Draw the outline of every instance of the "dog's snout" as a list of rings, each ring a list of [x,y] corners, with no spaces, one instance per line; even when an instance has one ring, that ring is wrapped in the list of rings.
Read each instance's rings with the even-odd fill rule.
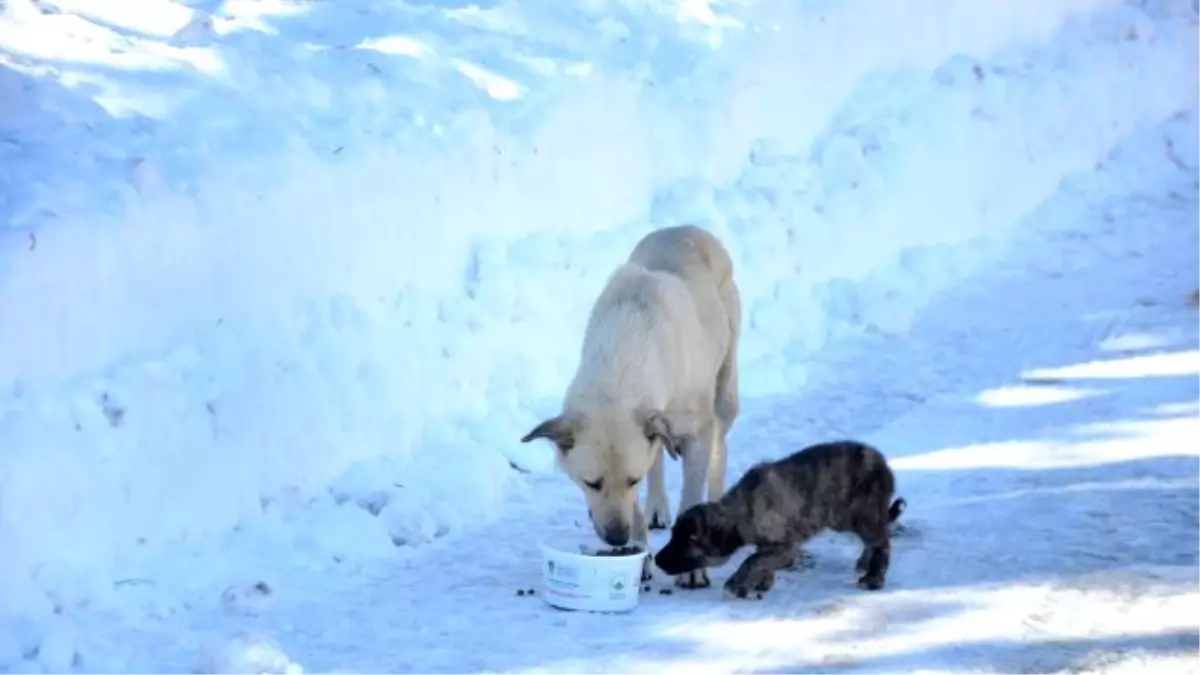
[[[630,538],[630,528],[628,524],[620,523],[609,523],[604,526],[602,530],[601,535],[605,542],[612,546],[623,546],[627,544]]]

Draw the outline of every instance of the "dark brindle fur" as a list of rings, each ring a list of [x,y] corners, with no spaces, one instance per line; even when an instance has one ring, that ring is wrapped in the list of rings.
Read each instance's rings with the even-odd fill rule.
[[[655,556],[655,562],[666,574],[682,574],[694,569],[723,565],[741,547],[751,545],[757,548],[726,582],[725,589],[742,598],[752,591],[766,592],[773,586],[775,570],[792,566],[799,546],[824,529],[857,534],[865,546],[856,564],[860,587],[875,591],[883,587],[890,562],[890,523],[898,518],[906,503],[903,499],[892,500],[895,487],[894,475],[881,452],[864,443],[846,440],[813,445],[778,461],[755,464],[720,500],[697,505],[680,514],[673,527],[670,540]]]

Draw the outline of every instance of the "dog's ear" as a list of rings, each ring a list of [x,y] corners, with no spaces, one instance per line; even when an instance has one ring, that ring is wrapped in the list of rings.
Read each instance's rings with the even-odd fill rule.
[[[706,508],[702,526],[702,536],[715,548],[717,553],[723,556],[731,555],[744,545],[744,540],[740,533],[734,520],[716,508]]]
[[[658,411],[641,412],[642,425],[645,436],[652,442],[657,439],[672,458],[678,460],[680,456],[680,443],[673,433],[670,423],[664,414]]]
[[[544,438],[551,440],[562,454],[567,454],[574,446],[579,427],[578,421],[561,415],[543,421],[521,439],[521,443],[527,443],[535,439]]]

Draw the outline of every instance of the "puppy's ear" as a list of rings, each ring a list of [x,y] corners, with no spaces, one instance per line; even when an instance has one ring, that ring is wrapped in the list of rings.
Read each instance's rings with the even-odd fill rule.
[[[579,421],[559,415],[543,421],[521,439],[522,444],[540,438],[546,438],[553,442],[561,453],[565,455],[574,447],[579,428]]]
[[[678,460],[680,456],[680,439],[676,438],[668,420],[662,412],[656,410],[640,413],[643,430],[646,438],[652,442],[658,439],[672,459]]]

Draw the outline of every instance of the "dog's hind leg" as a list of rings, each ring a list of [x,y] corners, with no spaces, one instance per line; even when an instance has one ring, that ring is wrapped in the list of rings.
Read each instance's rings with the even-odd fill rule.
[[[647,516],[649,529],[654,530],[668,529],[671,525],[669,498],[666,490],[664,465],[666,454],[665,450],[659,450],[655,461],[650,470],[648,486]]]
[[[869,590],[878,590],[883,588],[890,565],[890,535],[885,521],[879,522],[861,522],[856,529],[856,533],[864,543],[864,549],[856,564],[856,570],[862,574],[858,582],[859,587]]]
[[[738,351],[741,316],[740,299],[737,288],[732,279],[728,281],[733,292],[727,294],[726,300],[732,329],[729,345],[724,359],[717,373],[714,391],[714,413],[717,420],[716,431],[717,437],[708,474],[708,489],[707,500],[717,501],[725,492],[728,461],[728,435],[739,413],[740,405],[738,363]]]
[[[864,544],[863,549],[855,564],[855,570],[860,574],[864,574],[868,569],[873,551],[873,548]]]

